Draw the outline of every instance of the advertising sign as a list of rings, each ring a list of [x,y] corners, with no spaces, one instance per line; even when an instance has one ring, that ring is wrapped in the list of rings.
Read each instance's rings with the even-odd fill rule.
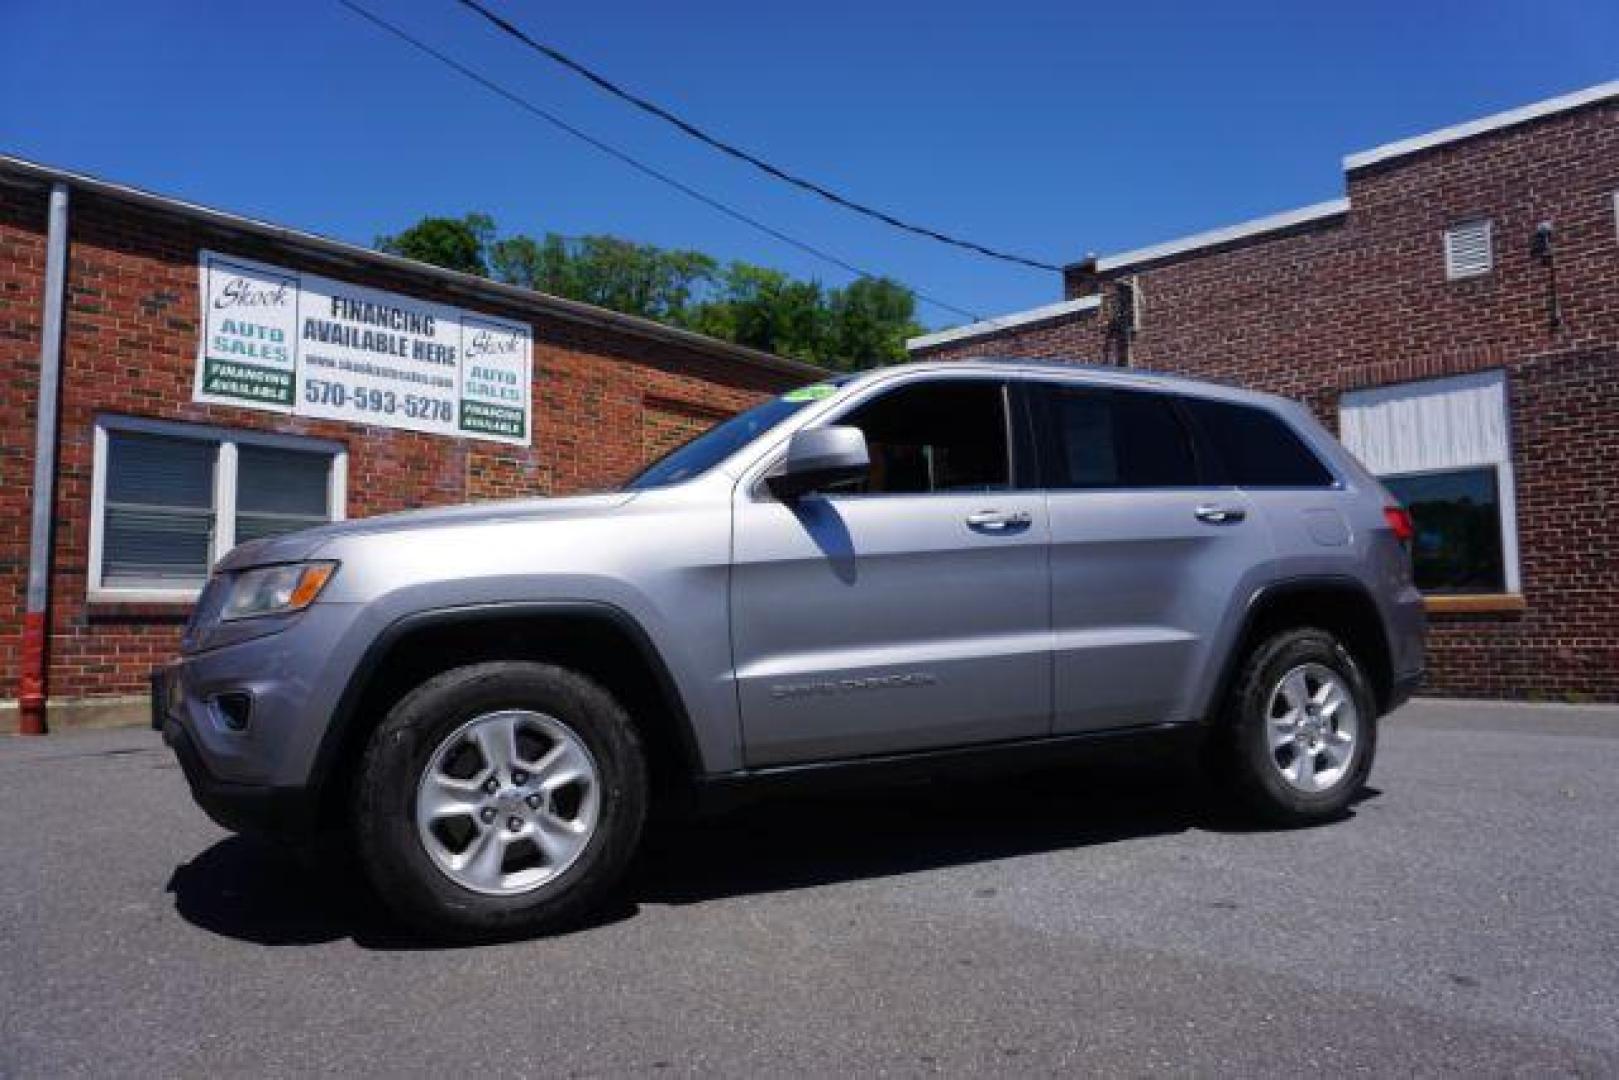
[[[365,424],[527,445],[531,444],[532,336],[528,325],[442,304],[205,251],[200,272],[204,316],[194,394],[196,400]]]

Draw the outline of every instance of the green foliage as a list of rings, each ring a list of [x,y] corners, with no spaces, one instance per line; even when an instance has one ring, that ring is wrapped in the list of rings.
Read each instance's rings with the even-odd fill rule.
[[[720,339],[844,371],[904,360],[904,339],[920,332],[913,293],[889,279],[859,279],[842,288],[825,288],[818,282],[795,279],[777,270],[737,261],[724,265],[701,251],[664,249],[600,234],[571,238],[549,233],[538,239],[522,233],[498,238],[491,217],[471,213],[461,219],[427,218],[396,236],[378,237],[377,248],[438,265],[694,330]]]
[[[915,320],[915,297],[908,288],[891,279],[858,279],[832,294],[829,306],[834,337],[830,351],[837,356],[867,356],[872,364],[897,363],[906,359],[905,339],[921,332],[922,328]]]
[[[648,318],[674,322],[690,306],[695,293],[713,280],[718,264],[710,257],[695,251],[671,251],[606,236],[587,236],[572,240],[548,233],[540,242],[521,234],[493,242],[489,255],[494,277],[498,280]]]
[[[493,240],[495,228],[491,216],[479,213],[470,213],[461,218],[425,217],[415,225],[394,236],[379,236],[374,245],[380,250],[470,274],[489,276],[485,253]]]

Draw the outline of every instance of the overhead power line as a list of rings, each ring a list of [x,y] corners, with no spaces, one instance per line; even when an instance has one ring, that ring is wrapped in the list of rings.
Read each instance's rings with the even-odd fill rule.
[[[610,145],[502,86],[389,21],[350,0],[337,0],[343,7],[543,121],[638,171],[727,216],[811,256],[843,270],[859,278],[873,280],[896,280],[889,276],[870,272],[831,253],[788,234],[724,203]],[[905,285],[919,299],[940,309],[975,320],[982,318],[978,314]]]
[[[557,49],[535,39],[476,0],[456,0],[463,6],[473,11],[509,36],[589,81],[610,94],[672,125],[686,134],[730,157],[744,162],[774,178],[811,193],[849,210],[901,230],[991,258],[1039,270],[1061,272],[1061,266],[1026,256],[1000,250],[904,220],[885,211],[866,205],[816,182],[790,172],[714,135],[667,109],[627,89]]]

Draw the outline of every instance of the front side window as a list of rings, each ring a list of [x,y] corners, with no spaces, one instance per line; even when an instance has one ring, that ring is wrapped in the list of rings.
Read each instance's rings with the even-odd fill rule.
[[[1307,488],[1330,487],[1335,480],[1329,470],[1285,421],[1265,408],[1209,399],[1187,398],[1183,402],[1203,434],[1228,483],[1245,488]]]
[[[833,423],[859,427],[865,436],[872,465],[867,480],[839,489],[867,494],[916,494],[1007,490],[1011,487],[1006,400],[1003,384],[992,380],[947,379],[906,384],[858,406]]]
[[[275,536],[330,521],[342,514],[336,493],[346,459],[340,447],[322,443],[187,425],[111,417],[99,420],[96,427],[95,506],[91,532],[90,590],[94,599],[184,599],[202,588],[214,563],[237,543]]]
[[[1411,513],[1416,529],[1412,552],[1416,584],[1425,592],[1436,594],[1516,593],[1519,588],[1516,548],[1515,503],[1504,374],[1497,371],[1346,393],[1340,405],[1341,441]]]
[[[1056,489],[1190,487],[1198,482],[1196,462],[1190,438],[1170,398],[1147,392],[1081,387],[1047,386],[1044,391],[1050,446],[1046,458],[1047,485]]]

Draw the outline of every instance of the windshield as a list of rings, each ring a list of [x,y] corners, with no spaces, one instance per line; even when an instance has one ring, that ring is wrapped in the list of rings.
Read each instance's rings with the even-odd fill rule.
[[[809,404],[832,395],[848,377],[844,377],[798,388],[743,412],[706,431],[653,463],[625,485],[625,490],[642,490],[680,483],[707,471],[733,453]]]

